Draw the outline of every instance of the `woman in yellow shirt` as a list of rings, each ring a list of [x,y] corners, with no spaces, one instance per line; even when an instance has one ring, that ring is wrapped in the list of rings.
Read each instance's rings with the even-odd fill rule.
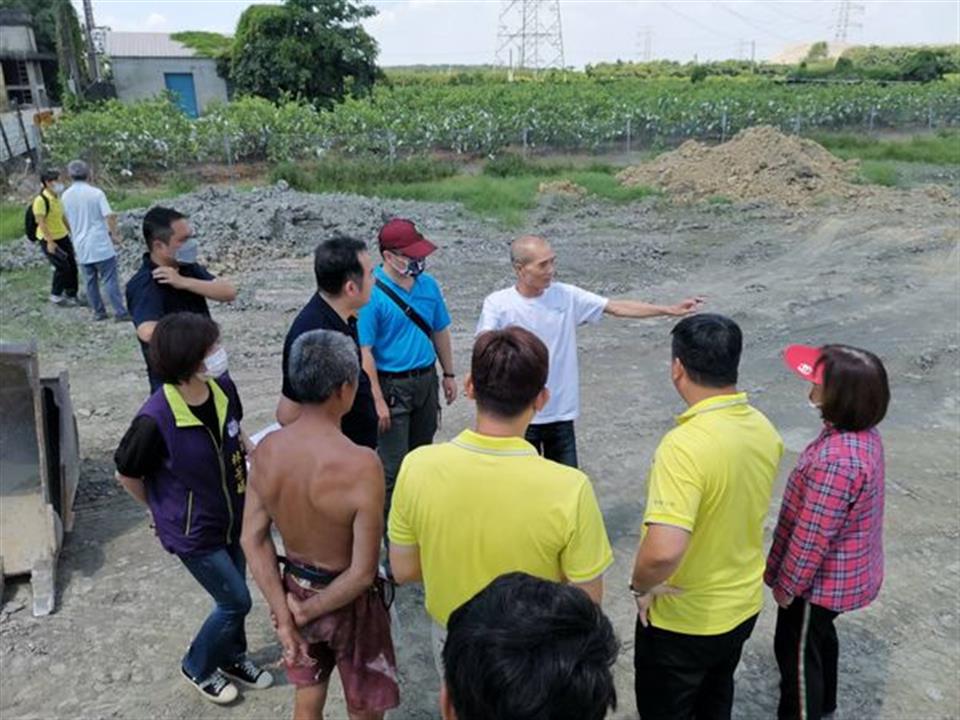
[[[54,268],[51,290],[50,301],[59,306],[80,304],[78,297],[78,269],[74,249],[69,235],[70,229],[65,217],[60,197],[64,187],[60,180],[60,173],[55,169],[46,169],[41,172],[42,189],[40,193],[34,200],[32,208],[37,224],[36,240],[40,243],[41,249]]]

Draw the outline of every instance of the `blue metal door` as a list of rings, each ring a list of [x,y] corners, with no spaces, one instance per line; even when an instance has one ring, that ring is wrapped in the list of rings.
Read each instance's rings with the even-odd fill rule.
[[[165,87],[175,95],[178,104],[185,114],[194,118],[198,117],[198,109],[193,73],[164,73]]]

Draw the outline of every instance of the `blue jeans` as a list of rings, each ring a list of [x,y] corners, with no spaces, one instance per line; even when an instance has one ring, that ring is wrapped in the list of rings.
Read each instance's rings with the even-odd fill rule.
[[[178,556],[187,569],[215,601],[216,605],[193,640],[182,664],[184,669],[194,679],[200,681],[206,679],[218,668],[226,667],[244,658],[247,649],[244,622],[251,608],[251,599],[245,579],[245,560],[240,544],[234,544],[208,554],[196,556]]]
[[[529,425],[525,434],[526,440],[532,444],[543,457],[574,468],[578,467],[578,461],[573,420]]]
[[[94,312],[98,316],[104,316],[106,311],[99,287],[98,279],[103,282],[110,302],[117,316],[123,316],[127,314],[122,294],[119,285],[116,256],[99,262],[80,265],[85,279],[87,296]]]

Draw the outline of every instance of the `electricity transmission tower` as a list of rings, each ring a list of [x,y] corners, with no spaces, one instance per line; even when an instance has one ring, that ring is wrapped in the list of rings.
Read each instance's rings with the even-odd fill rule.
[[[559,0],[502,0],[499,18],[496,59],[498,65],[537,71],[544,69],[555,68],[562,69],[565,65]]]
[[[99,69],[93,35],[94,35],[95,29],[92,4],[92,0],[83,0],[83,4],[86,29],[86,39],[87,53],[90,76],[93,82],[98,82],[100,79]]]
[[[638,47],[642,43],[642,51],[640,56],[644,62],[650,62],[652,59],[652,52],[653,30],[652,26],[643,26],[639,29],[638,36]]]
[[[841,0],[837,4],[836,9],[835,40],[841,42],[846,42],[848,38],[848,32],[850,28],[858,28],[862,29],[862,24],[851,20],[852,15],[861,14],[865,11],[864,5],[854,3],[850,0]]]

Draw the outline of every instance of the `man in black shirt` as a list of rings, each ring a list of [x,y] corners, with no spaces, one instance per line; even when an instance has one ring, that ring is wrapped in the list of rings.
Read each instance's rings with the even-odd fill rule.
[[[169,208],[155,207],[149,210],[143,219],[143,232],[148,252],[144,254],[142,265],[126,284],[126,298],[147,368],[151,392],[155,392],[162,385],[151,372],[148,357],[148,347],[156,324],[162,317],[175,312],[188,311],[210,317],[206,299],[231,303],[236,297],[237,291],[233,284],[223,279],[217,279],[200,264],[177,262],[177,251],[191,238],[192,230],[185,215]]]
[[[314,269],[318,289],[294,320],[286,337],[283,350],[282,367],[283,380],[282,395],[276,411],[276,419],[282,426],[291,423],[300,413],[299,399],[290,381],[288,364],[292,345],[299,336],[308,331],[320,329],[337,331],[352,338],[360,358],[356,326],[356,312],[369,301],[374,282],[372,261],[363,242],[349,237],[338,237],[320,243],[315,250]],[[377,445],[378,423],[369,378],[361,368],[359,375],[356,397],[351,409],[342,419],[340,428],[353,443],[375,449]]]

